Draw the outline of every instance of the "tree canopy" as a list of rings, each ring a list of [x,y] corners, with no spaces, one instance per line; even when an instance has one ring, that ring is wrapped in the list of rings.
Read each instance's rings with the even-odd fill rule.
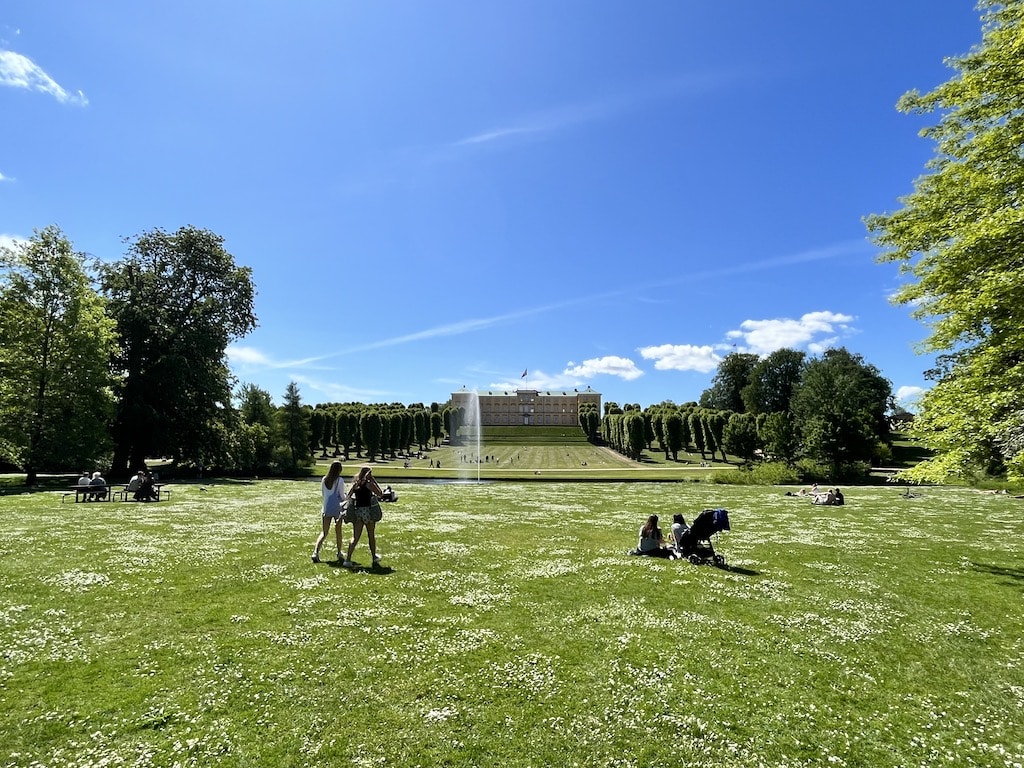
[[[180,461],[201,461],[217,448],[207,445],[211,425],[224,421],[231,400],[232,380],[224,355],[229,343],[254,329],[256,321],[253,311],[254,291],[250,269],[236,266],[218,234],[192,227],[182,227],[172,234],[159,229],[144,233],[131,242],[125,258],[102,268],[101,283],[108,300],[108,312],[116,322],[121,346],[112,363],[122,382],[113,433],[115,444],[112,472],[121,473],[141,467],[148,456],[168,455]]]
[[[920,479],[937,480],[980,473],[999,474],[1007,468],[1018,477],[1024,475],[1024,459],[1017,439],[1024,421],[1024,211],[1024,2],[979,0],[983,14],[983,39],[970,53],[948,61],[958,75],[928,93],[908,92],[898,104],[901,111],[920,114],[941,113],[938,122],[921,133],[936,143],[936,153],[896,213],[869,216],[866,223],[876,243],[885,249],[881,261],[899,263],[908,280],[894,299],[911,307],[913,316],[926,322],[930,332],[921,349],[939,355],[937,367],[929,373],[935,384],[922,398],[912,432],[938,453],[914,472]]]
[[[0,397],[0,453],[5,460],[26,470],[26,483],[33,485],[39,468],[91,469],[97,467],[110,445],[106,425],[113,408],[112,380],[107,363],[114,348],[114,324],[105,316],[103,301],[92,287],[83,256],[73,251],[72,244],[57,227],[48,227],[10,249],[0,249]]]

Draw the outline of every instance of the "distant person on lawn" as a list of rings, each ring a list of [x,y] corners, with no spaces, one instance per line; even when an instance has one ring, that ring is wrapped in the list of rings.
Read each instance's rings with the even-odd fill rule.
[[[145,474],[143,470],[139,470],[131,479],[126,487],[125,491],[134,495],[139,489],[145,478]]]
[[[154,485],[154,476],[144,471],[140,470],[139,475],[139,483],[134,493],[133,498],[137,501],[146,502],[153,501],[158,499],[158,493]]]
[[[95,490],[91,490],[89,495],[96,500],[105,499],[108,494],[107,483],[105,479],[98,470],[93,474],[89,484],[90,488],[95,488]]]

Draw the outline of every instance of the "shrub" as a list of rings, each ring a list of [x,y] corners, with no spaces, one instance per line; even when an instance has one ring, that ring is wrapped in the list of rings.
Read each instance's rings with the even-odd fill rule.
[[[734,472],[717,472],[712,475],[712,482],[721,484],[744,485],[791,485],[798,484],[800,480],[799,474],[795,468],[783,462],[766,462],[757,464],[749,468],[741,468]]]

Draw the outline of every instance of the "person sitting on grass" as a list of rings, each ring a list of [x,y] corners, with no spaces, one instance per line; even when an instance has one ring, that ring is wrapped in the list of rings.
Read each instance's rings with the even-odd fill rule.
[[[677,513],[673,515],[673,522],[671,526],[671,531],[673,543],[673,548],[678,552],[682,547],[682,540],[685,533],[689,528],[686,523],[684,515]]]
[[[839,488],[829,489],[824,493],[820,493],[815,496],[812,503],[816,505],[843,505],[845,500]]]
[[[658,524],[658,516],[651,514],[639,532],[638,547],[630,553],[636,555],[659,557],[674,559],[675,555],[672,549],[664,547],[664,540],[662,532]]]

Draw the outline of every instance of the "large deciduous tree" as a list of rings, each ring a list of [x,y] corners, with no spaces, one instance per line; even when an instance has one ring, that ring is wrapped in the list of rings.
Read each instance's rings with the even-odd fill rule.
[[[748,353],[734,352],[725,356],[719,364],[710,388],[702,392],[699,403],[702,407],[714,410],[722,410],[736,412],[743,412],[745,408],[741,392],[749,384],[751,374],[760,359],[756,354]]]
[[[799,381],[805,357],[804,352],[788,348],[783,348],[774,351],[758,362],[750,372],[749,382],[740,392],[747,413],[764,414],[789,411],[792,394]]]
[[[1006,466],[1016,475],[1024,475],[1024,462],[1020,457],[1021,400],[1024,393],[1024,47],[1024,3],[1019,0],[980,0],[984,23],[982,42],[966,55],[949,60],[957,76],[928,93],[908,92],[898,104],[902,112],[923,114],[940,113],[937,124],[921,132],[936,143],[936,153],[911,194],[901,199],[902,209],[892,214],[869,216],[866,222],[877,244],[886,249],[880,259],[898,263],[910,279],[896,295],[896,302],[913,307],[913,315],[929,324],[930,333],[922,349],[941,355],[931,374],[936,384],[923,396],[911,431],[937,453],[912,473],[924,481],[1002,472]]]
[[[876,452],[878,444],[889,439],[886,415],[892,403],[891,385],[873,365],[865,363],[862,357],[843,348],[827,350],[820,358],[810,360],[805,364],[800,383],[793,397],[792,406],[796,425],[803,442],[803,452],[807,457],[828,467],[834,477],[849,476],[857,472],[856,463],[870,462]]]
[[[26,470],[26,484],[33,485],[41,468],[80,469],[94,466],[109,449],[108,421],[113,411],[112,382],[108,364],[114,348],[114,323],[105,316],[102,299],[92,287],[83,256],[73,251],[72,244],[57,227],[47,227],[12,248],[0,248],[0,453],[3,459]]]
[[[230,407],[232,380],[224,354],[229,343],[251,331],[257,322],[253,312],[254,290],[250,268],[238,267],[224,247],[223,238],[207,230],[186,226],[172,233],[157,229],[136,237],[123,260],[104,266],[101,285],[108,299],[108,313],[116,320],[121,346],[114,358],[114,369],[122,381],[113,435],[115,442],[113,472],[119,475],[142,466],[147,456],[163,454],[184,462],[202,461],[200,457],[210,452],[209,441]]]

